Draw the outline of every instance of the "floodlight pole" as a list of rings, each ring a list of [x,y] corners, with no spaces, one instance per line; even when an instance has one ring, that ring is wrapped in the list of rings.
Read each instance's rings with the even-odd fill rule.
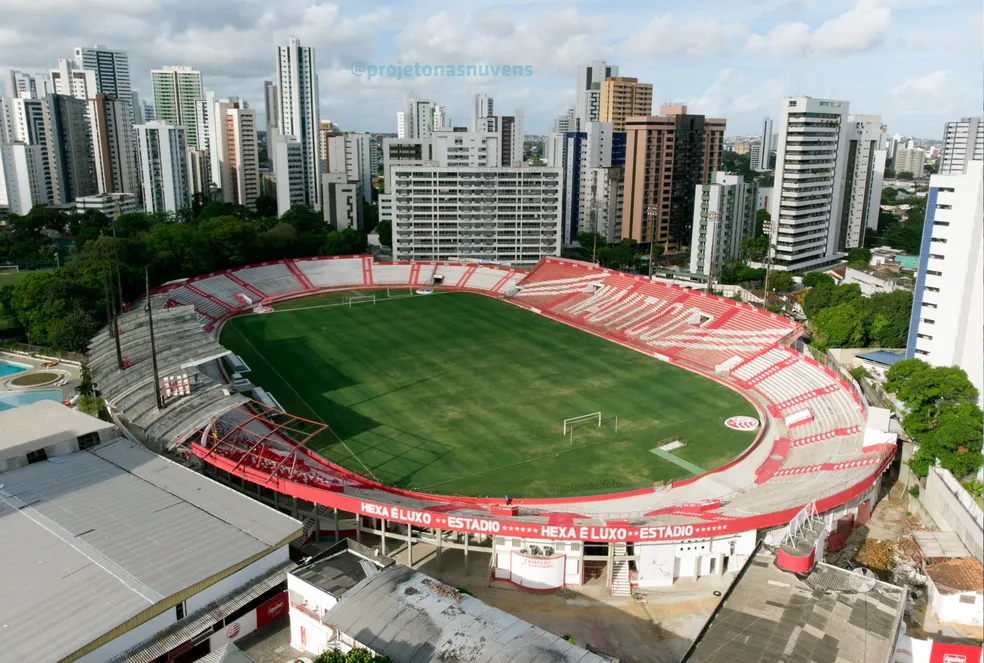
[[[115,301],[113,301],[111,290],[111,271],[106,271],[104,277],[104,283],[106,295],[108,322],[112,327],[112,335],[114,339],[117,358],[118,371],[124,370],[119,333],[119,324],[116,314]]]
[[[149,282],[149,269],[145,268],[146,305],[150,338],[152,365],[155,396],[155,402],[158,410],[164,409],[164,405],[161,394],[155,343],[154,334],[151,300]]]
[[[113,241],[114,259],[118,290],[119,294],[119,312],[122,313],[123,309],[123,296],[119,264],[116,230],[116,223],[121,212],[119,201],[116,200],[117,217],[113,219],[112,225]]]

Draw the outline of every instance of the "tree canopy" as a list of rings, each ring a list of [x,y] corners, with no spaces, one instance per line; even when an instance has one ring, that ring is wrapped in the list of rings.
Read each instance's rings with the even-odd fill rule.
[[[867,267],[871,261],[872,253],[870,249],[861,247],[850,249],[847,259],[849,267]]]
[[[106,278],[117,279],[111,266],[118,255],[123,301],[133,300],[144,291],[144,269],[148,269],[152,287],[174,279],[265,261],[309,256],[361,254],[366,249],[366,235],[351,228],[340,231],[331,230],[324,222],[322,215],[305,206],[294,206],[279,219],[255,215],[246,208],[212,200],[200,206],[199,216],[187,222],[177,221],[175,216],[139,213],[122,215],[116,223],[114,240],[112,221],[96,211],[72,214],[39,205],[24,216],[10,215],[7,226],[0,230],[0,253],[16,258],[53,255],[54,249],[45,231],[56,231],[76,238],[75,248],[61,270],[30,273],[15,285],[0,288],[0,312],[24,330],[31,342],[58,350],[85,351],[88,340],[106,321]]]
[[[860,286],[853,284],[836,286],[832,280],[820,279],[825,274],[809,279],[814,284],[803,297],[803,307],[816,340],[827,347],[881,347],[898,348],[906,345],[912,305],[912,293],[902,290],[889,293],[878,293],[867,298],[861,296]]]
[[[346,653],[331,649],[324,652],[316,659],[314,663],[391,663],[391,659],[387,656],[376,655],[365,649],[353,649]]]
[[[823,272],[809,272],[803,278],[803,286],[809,288],[821,284],[825,284],[834,285],[835,282],[832,276]]]
[[[962,369],[955,367],[933,367],[920,359],[907,359],[892,365],[886,376],[885,388],[896,395],[905,405],[908,411],[902,419],[903,429],[920,446],[908,463],[917,476],[926,476],[929,467],[938,460],[942,466],[959,478],[975,473],[982,463],[981,448],[984,437],[981,424],[984,414],[977,404],[978,392]]]

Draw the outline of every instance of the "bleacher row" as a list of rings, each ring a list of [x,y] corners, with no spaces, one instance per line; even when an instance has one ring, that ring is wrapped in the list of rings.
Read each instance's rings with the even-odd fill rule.
[[[529,274],[492,266],[435,263],[379,264],[367,255],[338,258],[303,259],[248,267],[193,279],[173,286],[163,295],[169,307],[192,303],[207,331],[223,318],[249,308],[242,295],[255,303],[334,289],[382,287],[449,287],[502,294],[527,307],[538,309],[570,323],[701,368],[708,372],[725,364],[729,378],[743,390],[759,394],[778,423],[808,411],[810,415],[775,441],[768,459],[757,469],[755,483],[724,499],[715,514],[733,518],[770,513],[837,493],[871,476],[879,455],[862,451],[865,415],[847,387],[815,364],[779,343],[797,329],[793,322],[739,303],[574,261],[546,258]],[[311,460],[295,465],[294,476],[311,485],[337,490],[341,482],[345,493],[403,505],[413,498],[370,486],[351,475],[340,476]],[[275,469],[277,457],[244,458],[245,449],[236,444],[215,451],[260,472]],[[418,497],[431,508],[452,509],[455,499]],[[707,500],[726,496],[708,493]],[[576,510],[567,503],[557,509]]]
[[[789,320],[725,299],[605,269],[585,263],[547,257],[520,284],[515,296],[516,300],[574,323],[649,348],[662,355],[712,369],[736,357],[742,360],[753,357],[793,332],[797,326]]]
[[[771,405],[769,409],[775,419],[788,422],[788,435],[778,440],[769,457],[758,470],[756,494],[770,493],[772,478],[781,483],[785,495],[777,498],[780,502],[801,490],[804,498],[818,492],[816,483],[803,476],[796,487],[794,477],[829,470],[852,472],[867,466],[873,455],[863,452],[864,413],[847,387],[814,363],[778,343],[796,328],[795,323],[735,302],[607,270],[582,262],[547,258],[520,285],[515,299],[577,325],[649,348],[673,360],[683,360],[708,370],[741,359],[730,371],[730,378],[745,390],[755,390]],[[739,513],[749,513],[738,500]]]
[[[210,332],[217,322],[262,302],[330,290],[361,287],[366,288],[398,286],[416,288],[442,287],[501,293],[509,291],[525,276],[525,272],[496,266],[435,263],[377,263],[370,255],[299,259],[245,267],[189,279],[173,285],[166,291],[164,308],[193,305],[202,325]]]

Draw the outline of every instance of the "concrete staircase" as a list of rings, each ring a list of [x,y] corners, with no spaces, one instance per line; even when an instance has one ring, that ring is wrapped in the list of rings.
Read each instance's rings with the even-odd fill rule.
[[[627,548],[625,543],[614,543],[614,547],[613,566],[611,572],[611,592],[613,596],[631,596],[631,591],[629,568],[629,561],[627,558]]]

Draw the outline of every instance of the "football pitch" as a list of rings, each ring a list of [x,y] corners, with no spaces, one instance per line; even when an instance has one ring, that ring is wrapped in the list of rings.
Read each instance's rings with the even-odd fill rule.
[[[220,341],[252,367],[248,379],[271,392],[289,413],[328,424],[331,428],[309,444],[328,459],[389,485],[434,493],[476,496],[564,497],[630,490],[715,469],[742,452],[754,440],[754,433],[729,430],[723,420],[734,415],[758,416],[743,396],[713,381],[507,303],[476,294],[440,292],[416,297],[397,289],[376,292],[377,303],[346,303],[355,292],[335,293],[278,304],[275,313],[234,317],[224,326]],[[600,428],[597,419],[579,422],[572,436],[563,434],[563,420],[596,412],[603,414]],[[686,444],[681,448],[653,453],[658,444],[678,440]]]

